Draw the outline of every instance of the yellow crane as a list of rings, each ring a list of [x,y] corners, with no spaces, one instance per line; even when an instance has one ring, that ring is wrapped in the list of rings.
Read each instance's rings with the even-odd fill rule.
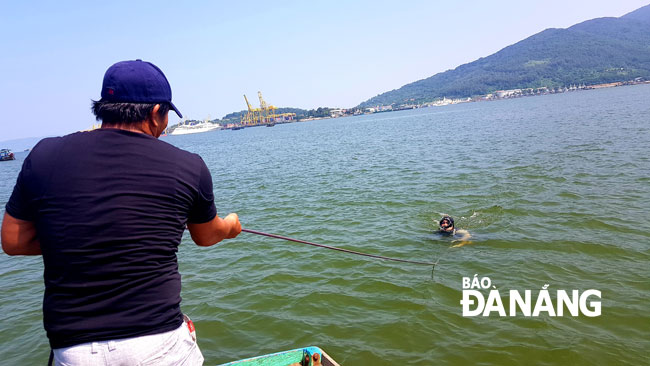
[[[263,99],[261,91],[258,91],[258,98],[260,102],[260,108],[262,112],[262,115],[263,119],[262,123],[271,123],[275,122],[275,118],[277,117],[276,112],[275,114],[276,107],[272,105],[267,105],[266,101]]]
[[[260,106],[262,110],[266,109],[266,103],[263,99],[261,92],[262,91],[258,91],[258,97],[260,102]]]
[[[254,125],[258,123],[260,111],[259,109],[254,109],[249,102],[245,94],[244,96],[248,110],[246,114],[242,117],[241,122],[242,125]]]
[[[276,114],[277,107],[267,104],[265,100],[263,99],[261,91],[258,91],[258,97],[260,104],[260,108],[252,108],[245,94],[244,96],[248,110],[246,114],[242,117],[241,122],[242,125],[251,126],[266,124],[274,124],[278,118],[284,121],[290,121],[295,117],[295,113],[290,113]]]

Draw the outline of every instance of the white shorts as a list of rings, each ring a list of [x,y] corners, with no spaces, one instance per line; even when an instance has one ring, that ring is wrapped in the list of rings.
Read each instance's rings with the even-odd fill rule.
[[[188,366],[203,365],[204,359],[196,342],[190,333],[187,323],[183,322],[181,326],[175,330],[163,333],[138,337],[98,342],[91,342],[53,350],[55,366],[104,366],[148,366],[153,365],[168,366]]]

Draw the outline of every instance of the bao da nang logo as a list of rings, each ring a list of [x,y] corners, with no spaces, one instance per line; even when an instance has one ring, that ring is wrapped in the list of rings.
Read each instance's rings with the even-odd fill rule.
[[[601,294],[599,290],[591,289],[581,292],[577,290],[571,290],[570,294],[565,290],[556,290],[553,298],[548,284],[544,285],[534,298],[532,290],[524,290],[523,294],[517,290],[509,290],[505,301],[501,298],[502,294],[492,283],[489,277],[480,277],[476,274],[472,277],[463,277],[462,282],[463,293],[461,302],[462,308],[462,316],[467,317],[482,316],[487,317],[493,314],[503,317],[522,315],[526,317],[536,317],[543,315],[554,317],[560,317],[565,316],[565,308],[569,316],[576,316],[583,315],[589,317],[596,317],[601,315]]]

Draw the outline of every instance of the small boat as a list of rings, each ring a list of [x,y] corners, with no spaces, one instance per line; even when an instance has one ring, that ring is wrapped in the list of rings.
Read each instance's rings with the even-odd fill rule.
[[[12,151],[8,149],[1,149],[0,152],[0,161],[6,161],[15,160],[15,157]]]
[[[266,127],[274,127],[275,125],[275,123],[271,122],[269,123],[268,124],[267,122]]]
[[[255,357],[226,363],[218,366],[341,366],[321,349],[318,347],[310,346],[302,348],[265,355]]]

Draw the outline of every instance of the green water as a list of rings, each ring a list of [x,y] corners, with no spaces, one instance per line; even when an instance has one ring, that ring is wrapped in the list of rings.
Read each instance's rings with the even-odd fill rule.
[[[317,121],[163,138],[168,142],[201,155],[212,171],[219,213],[238,212],[245,227],[365,252],[416,260],[439,261],[432,278],[431,268],[375,260],[247,234],[210,248],[199,248],[185,235],[178,255],[183,282],[183,310],[193,318],[207,365],[309,345],[318,345],[344,365],[521,365],[594,365],[647,364],[650,342],[650,85],[634,86]],[[41,322],[42,264],[39,258],[0,256],[0,355],[3,365],[44,364],[49,353]],[[594,289],[602,291],[602,316],[526,317],[462,317],[462,276],[489,276],[498,289],[537,290],[549,283],[549,290]],[[452,249],[450,240],[433,234],[435,222],[443,212],[455,216],[457,225],[472,232],[472,244]],[[18,154],[18,162],[0,163],[0,204],[5,205],[25,154]]]

